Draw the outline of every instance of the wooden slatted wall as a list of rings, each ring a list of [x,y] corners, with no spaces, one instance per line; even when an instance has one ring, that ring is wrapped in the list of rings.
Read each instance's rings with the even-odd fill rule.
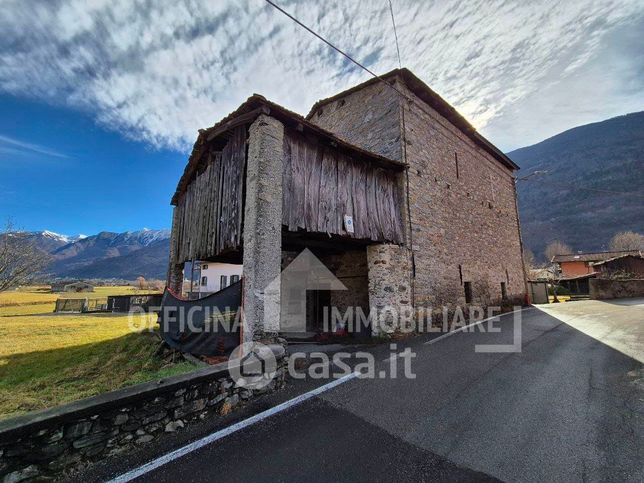
[[[359,239],[369,239],[374,241],[402,243],[402,223],[397,179],[398,173],[371,165],[366,161],[352,158],[331,146],[319,144],[296,131],[287,129],[285,133],[285,160],[283,170],[283,223],[291,231],[305,230],[309,232],[334,234]],[[353,216],[355,234],[347,233],[344,228],[344,214]]]
[[[175,249],[170,251],[174,256],[173,263],[180,263],[193,259],[208,259],[228,250],[240,248],[242,243],[243,189],[245,176],[246,148],[246,129],[244,125],[233,129],[231,138],[221,152],[211,152],[204,155],[207,156],[205,169],[189,184],[185,192],[179,197],[174,218],[172,242]]]

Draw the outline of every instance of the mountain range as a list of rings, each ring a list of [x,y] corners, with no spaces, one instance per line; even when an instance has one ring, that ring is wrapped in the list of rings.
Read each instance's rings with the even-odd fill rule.
[[[166,274],[169,249],[170,230],[154,230],[144,229],[125,233],[103,232],[90,236],[81,235],[73,237],[58,234],[50,231],[34,232],[29,233],[29,237],[37,248],[51,255],[52,262],[45,271],[55,277],[91,279],[92,278],[133,280],[140,276],[151,279],[164,279]]]
[[[507,155],[522,167],[518,174],[517,189],[524,244],[542,259],[544,248],[550,241],[559,240],[571,246],[574,251],[594,251],[607,249],[609,240],[616,232],[628,230],[644,233],[644,112],[638,112],[595,123],[573,128],[534,145],[513,151]],[[47,271],[54,276],[69,278],[112,278],[132,280],[140,276],[158,279],[165,279],[168,259],[170,230],[144,230],[119,233],[105,231],[91,236],[79,235],[71,237],[47,231],[29,233],[36,245],[51,256],[53,261]]]
[[[543,250],[550,241],[560,240],[576,251],[592,251],[607,250],[610,239],[619,231],[632,231],[644,233],[644,118],[644,112],[637,112],[603,121],[573,128],[534,145],[509,152],[508,156],[520,166],[517,185],[519,207],[524,244],[543,260]]]

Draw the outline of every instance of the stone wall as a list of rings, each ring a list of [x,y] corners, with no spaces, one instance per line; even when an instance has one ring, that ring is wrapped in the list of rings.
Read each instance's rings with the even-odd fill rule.
[[[276,376],[267,387],[256,391],[236,387],[225,364],[210,367],[188,374],[172,377],[165,380],[137,385],[51,409],[0,422],[0,478],[6,483],[37,477],[48,479],[67,475],[93,462],[131,450],[206,418],[216,418],[231,411],[248,399],[281,388],[285,383],[287,361],[282,345],[274,345],[273,349],[279,363]]]
[[[367,253],[369,284],[369,302],[371,309],[373,334],[390,333],[400,330],[408,331],[413,321],[412,313],[410,276],[411,269],[407,250],[403,247],[389,244],[372,245],[367,248]]]
[[[416,99],[416,103],[403,102],[407,158],[409,165],[409,200],[411,208],[413,249],[416,263],[415,302],[417,306],[461,305],[465,303],[464,282],[472,283],[473,303],[485,305],[498,303],[501,298],[501,284],[505,282],[508,298],[522,300],[525,290],[525,284],[513,172],[478,146],[468,137],[418,98],[402,84],[398,82],[397,87]]]
[[[366,249],[363,248],[358,250],[348,251],[341,254],[336,254],[319,257],[320,259],[330,270],[346,287],[347,291],[331,291],[331,306],[336,308],[342,316],[348,313],[353,317],[348,322],[357,332],[359,328],[357,324],[358,318],[357,310],[360,309],[368,317],[369,311],[368,270]],[[354,311],[349,313],[348,310]]]
[[[589,280],[590,298],[599,300],[608,299],[625,298],[640,297],[644,297],[644,279],[634,279],[618,280],[594,278]]]
[[[473,303],[487,304],[500,302],[501,296],[501,283],[505,283],[508,299],[523,301],[525,286],[515,188],[512,170],[503,165],[437,112],[418,98],[398,79],[394,86],[416,101],[401,100],[399,94],[381,83],[373,84],[324,106],[311,116],[312,121],[353,143],[399,160],[404,160],[401,149],[392,149],[405,126],[405,158],[409,166],[409,208],[411,216],[411,232],[408,227],[407,205],[402,207],[405,213],[406,244],[413,249],[415,269],[414,292],[414,306],[419,307],[465,304],[464,281],[472,284]]]
[[[314,113],[310,121],[331,132],[350,143],[394,160],[402,160],[400,139],[401,135],[399,120],[399,105],[397,95],[394,91],[381,83],[377,83],[334,101],[323,106]]]

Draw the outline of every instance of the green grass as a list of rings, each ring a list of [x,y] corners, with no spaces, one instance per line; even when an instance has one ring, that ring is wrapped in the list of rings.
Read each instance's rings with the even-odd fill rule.
[[[132,325],[127,314],[62,314],[30,315],[39,310],[47,304],[36,304],[2,308],[0,314],[0,419],[34,410],[50,407],[137,383],[187,372],[196,369],[192,364],[166,362],[154,354],[161,340],[156,334],[145,329],[155,326],[156,315],[139,315],[132,317]]]
[[[94,292],[84,292],[80,293],[72,292],[68,292],[52,293],[48,286],[32,286],[30,287],[24,287],[17,290],[11,290],[0,293],[0,308],[12,306],[31,305],[43,305],[55,303],[58,298],[74,298],[105,299],[109,295],[122,295],[144,293],[154,293],[154,290],[139,290],[131,286],[113,286],[95,287]]]

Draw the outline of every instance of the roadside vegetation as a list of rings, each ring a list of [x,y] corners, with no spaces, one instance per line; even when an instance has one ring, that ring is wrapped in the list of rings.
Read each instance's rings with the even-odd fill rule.
[[[195,366],[189,363],[166,360],[158,355],[160,340],[156,333],[144,329],[156,326],[156,314],[135,315],[131,328],[126,314],[99,313],[95,314],[53,314],[54,301],[59,297],[105,298],[109,295],[138,293],[133,287],[97,287],[94,293],[77,293],[53,294],[42,287],[32,287],[17,291],[0,292],[0,407],[0,419],[39,409],[43,409],[133,384],[194,370]]]

